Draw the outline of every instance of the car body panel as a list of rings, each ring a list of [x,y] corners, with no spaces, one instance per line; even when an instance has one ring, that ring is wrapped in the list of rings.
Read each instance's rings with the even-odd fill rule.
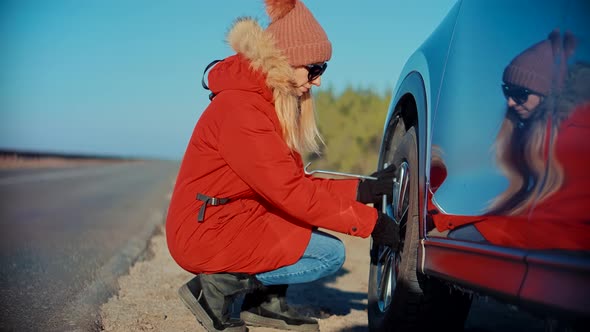
[[[424,242],[425,248],[428,258],[425,262],[423,271],[428,274],[451,280],[462,286],[467,286],[471,289],[483,290],[487,292],[492,292],[497,295],[517,299],[519,292],[527,271],[525,261],[526,252],[518,249],[505,249],[498,251],[486,245],[472,243],[466,245],[445,239],[433,239]]]
[[[500,172],[494,162],[492,147],[504,115],[506,102],[500,88],[503,71],[513,57],[529,46],[543,39],[556,27],[563,26],[564,8],[566,2],[550,1],[536,1],[534,11],[553,15],[524,15],[532,9],[530,2],[501,0],[503,1],[463,1],[459,18],[456,25],[440,99],[433,122],[432,145],[439,146],[444,154],[444,159],[448,172],[447,178],[434,195],[433,200],[445,213],[461,215],[477,215],[483,213],[490,200],[499,194],[507,185],[506,179]]]
[[[590,270],[590,262],[586,256],[560,252],[529,252],[526,258],[528,268],[526,278],[523,284],[519,295],[524,305],[535,305],[542,310],[547,307],[571,318],[582,316],[588,317],[590,313],[590,284],[589,280]]]

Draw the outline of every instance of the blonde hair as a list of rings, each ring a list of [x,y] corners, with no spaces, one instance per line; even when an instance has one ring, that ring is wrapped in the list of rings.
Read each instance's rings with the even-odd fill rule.
[[[537,202],[541,202],[559,189],[563,183],[564,172],[555,155],[555,144],[550,144],[547,156],[545,156],[545,141],[556,140],[556,127],[553,123],[551,132],[552,138],[547,138],[547,118],[539,117],[529,124],[529,128],[516,128],[514,120],[507,116],[503,122],[495,143],[496,159],[499,166],[508,179],[509,185],[507,189],[492,201],[489,208],[490,213],[512,215],[524,213]]]
[[[311,92],[309,91],[305,93],[299,98],[291,93],[288,94],[276,88],[273,92],[275,104],[275,109],[282,128],[283,137],[289,148],[300,153],[310,152],[319,154],[319,142],[324,143],[317,127],[315,110]]]

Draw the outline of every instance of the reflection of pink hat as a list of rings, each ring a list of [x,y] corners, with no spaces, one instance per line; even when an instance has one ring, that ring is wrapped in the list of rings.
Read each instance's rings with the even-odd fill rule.
[[[569,32],[565,33],[563,45],[562,49],[560,34],[558,28],[550,33],[547,39],[537,43],[527,49],[514,58],[508,66],[504,69],[503,78],[504,82],[524,87],[533,91],[547,96],[551,90],[553,79],[560,86],[563,82],[566,66],[566,59],[572,54],[575,47],[575,37]],[[558,75],[552,75],[555,71]]]
[[[327,61],[331,58],[332,50],[331,44],[325,32],[309,10],[300,0],[265,0],[266,5],[266,9],[271,21],[266,31],[272,34],[276,42],[278,48],[282,50],[287,57],[290,65],[295,67],[310,64],[323,62]]]

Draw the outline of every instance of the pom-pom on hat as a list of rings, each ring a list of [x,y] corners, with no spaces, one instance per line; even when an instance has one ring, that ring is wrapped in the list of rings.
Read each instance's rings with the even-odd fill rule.
[[[290,65],[294,67],[310,64],[328,61],[331,57],[332,51],[332,47],[325,32],[309,10],[300,0],[265,0],[266,10],[270,18],[270,23],[266,31],[273,35],[277,46],[284,54],[288,59]]]
[[[548,38],[533,45],[515,57],[505,69],[503,75],[504,82],[524,87],[541,94],[548,95],[552,88],[552,84],[555,84],[555,88],[560,88],[563,83],[567,59],[574,51],[576,44],[574,36],[570,33],[566,32],[563,43],[558,28],[549,34]]]

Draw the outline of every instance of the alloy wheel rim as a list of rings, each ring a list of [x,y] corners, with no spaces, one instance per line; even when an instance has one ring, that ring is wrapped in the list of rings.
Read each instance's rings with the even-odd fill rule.
[[[399,268],[401,260],[401,254],[403,250],[403,237],[399,252],[395,251],[388,247],[384,246],[379,246],[378,252],[377,271],[377,299],[377,303],[380,311],[383,312],[387,311],[393,300],[393,295],[397,285],[397,281],[399,273]],[[398,177],[393,189],[393,203],[386,207],[387,214],[399,223],[403,222],[406,217],[409,205],[408,199],[409,181],[410,174],[409,171],[409,165],[404,160],[398,168]]]

